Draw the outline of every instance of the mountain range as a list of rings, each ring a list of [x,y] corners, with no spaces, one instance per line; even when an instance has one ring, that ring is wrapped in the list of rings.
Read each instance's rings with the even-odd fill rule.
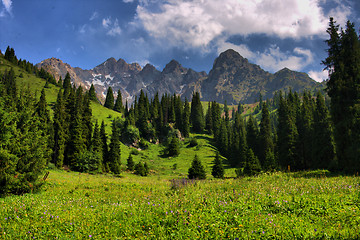
[[[184,98],[191,99],[193,91],[200,92],[201,100],[206,101],[216,101],[222,103],[226,100],[228,104],[249,103],[253,103],[261,94],[264,99],[272,97],[275,92],[280,90],[288,91],[290,87],[293,91],[312,90],[320,89],[324,88],[324,83],[318,83],[309,77],[306,73],[298,72],[285,68],[273,74],[264,70],[259,66],[251,63],[234,50],[230,49],[219,55],[215,60],[212,68],[208,74],[204,71],[198,72],[190,68],[184,68],[180,63],[175,60],[171,60],[162,71],[157,70],[153,65],[147,64],[143,68],[137,63],[128,64],[125,60],[110,58],[101,64],[89,70],[84,70],[80,68],[71,66],[58,59],[54,58],[47,59],[37,64],[37,67],[42,68],[54,75],[56,79],[63,78],[68,71],[74,84],[81,85],[88,90],[92,83],[95,88],[100,101],[104,101],[108,87],[112,88],[116,96],[117,91],[120,89],[124,100],[126,99],[129,103],[133,102],[142,89],[149,97],[153,97],[158,92],[160,96],[163,94],[177,94]]]

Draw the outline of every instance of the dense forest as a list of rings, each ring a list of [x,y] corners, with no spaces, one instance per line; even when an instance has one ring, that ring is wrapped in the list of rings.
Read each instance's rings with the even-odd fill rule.
[[[224,177],[222,162],[218,154],[228,159],[225,163],[236,168],[237,176],[257,174],[261,172],[280,170],[288,170],[293,171],[315,169],[325,169],[353,174],[360,171],[360,41],[353,24],[348,22],[345,29],[340,29],[331,17],[329,27],[328,56],[323,63],[329,71],[329,79],[327,83],[327,95],[330,100],[328,105],[323,94],[319,92],[314,96],[309,92],[298,93],[290,91],[286,94],[278,92],[273,99],[261,100],[254,113],[245,115],[242,104],[231,110],[225,102],[223,106],[215,102],[208,102],[206,112],[199,93],[194,92],[191,102],[176,95],[157,95],[151,100],[142,91],[131,106],[124,104],[120,90],[115,101],[112,89],[108,89],[104,106],[122,114],[123,118],[117,118],[112,122],[110,135],[106,134],[104,122],[98,123],[92,116],[91,101],[97,101],[93,85],[88,92],[80,86],[72,85],[70,75],[58,80],[42,69],[38,69],[25,60],[18,60],[13,49],[8,47],[3,58],[29,72],[46,80],[45,89],[50,83],[60,87],[52,117],[48,109],[44,89],[39,99],[28,89],[18,89],[16,85],[16,77],[12,68],[0,74],[0,196],[12,193],[19,194],[32,191],[39,186],[39,178],[48,164],[53,163],[58,168],[68,168],[74,171],[99,173],[110,172],[117,175],[126,169],[143,176],[149,174],[149,167],[140,163],[135,164],[130,156],[121,156],[121,144],[145,149],[151,144],[164,144],[163,156],[169,157],[179,155],[181,141],[190,137],[192,133],[203,133],[213,136],[213,144],[218,151],[212,173],[214,177]],[[189,178],[204,178],[204,173],[200,162],[196,156],[189,171]]]

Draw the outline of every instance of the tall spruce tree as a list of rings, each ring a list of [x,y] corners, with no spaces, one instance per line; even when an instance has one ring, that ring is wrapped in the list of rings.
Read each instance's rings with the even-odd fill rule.
[[[109,161],[109,150],[107,140],[108,139],[107,136],[105,129],[105,124],[103,120],[101,124],[100,130],[101,146],[102,150],[103,164],[102,164],[104,169],[102,170],[107,172],[110,170]]]
[[[313,162],[309,167],[313,169],[325,169],[336,170],[338,166],[337,165],[337,161],[335,153],[335,144],[333,134],[333,127],[330,118],[328,110],[326,106],[324,98],[320,91],[319,93],[318,91],[316,101],[316,108],[313,114],[314,120],[312,146]]]
[[[109,87],[107,91],[106,99],[105,100],[104,107],[111,109],[115,108],[114,107],[114,98],[113,91],[111,87]]]
[[[54,138],[53,157],[53,161],[57,168],[61,168],[63,165],[64,161],[65,143],[67,138],[66,136],[67,132],[66,127],[67,127],[65,122],[66,120],[65,102],[63,98],[62,90],[60,89],[58,93],[57,100],[55,104],[54,111],[54,119],[53,123],[54,133]]]
[[[193,131],[199,133],[203,131],[205,126],[205,122],[203,110],[202,105],[200,100],[200,96],[199,92],[197,92],[193,94],[193,96],[191,104],[191,121],[193,129]]]
[[[114,109],[114,111],[121,112],[119,113],[124,113],[124,107],[122,101],[122,97],[121,90],[119,89],[117,94],[117,98],[115,102]]]
[[[334,133],[336,145],[336,151],[339,163],[339,167],[347,172],[351,173],[360,172],[360,166],[360,109],[359,105],[360,97],[359,93],[360,89],[360,41],[353,24],[348,20],[345,31],[342,30],[340,34],[338,33],[339,27],[331,17],[327,31],[330,37],[327,41],[328,47],[328,56],[323,63],[329,71],[329,79],[327,82],[327,92],[331,99],[331,114],[334,125]]]
[[[94,85],[92,83],[91,86],[89,90],[89,99],[92,101],[98,101],[97,98]]]
[[[121,170],[120,165],[121,167],[121,152],[120,145],[121,147],[120,140],[120,128],[119,123],[120,123],[118,118],[115,118],[112,124],[112,133],[110,141],[109,150],[108,160],[111,172],[115,173],[116,174],[120,174]]]
[[[189,137],[190,133],[190,107],[187,99],[185,98],[184,106],[183,123],[183,128],[182,133],[184,137]]]
[[[263,103],[262,112],[262,117],[260,125],[259,146],[259,157],[260,163],[263,169],[266,170],[270,170],[275,168],[274,143],[273,145],[273,143],[272,134],[269,111],[267,105],[267,103]]]

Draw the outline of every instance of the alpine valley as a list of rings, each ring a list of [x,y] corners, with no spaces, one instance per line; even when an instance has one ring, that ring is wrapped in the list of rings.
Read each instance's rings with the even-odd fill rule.
[[[71,66],[58,59],[53,58],[47,59],[36,65],[38,68],[42,68],[54,75],[57,80],[60,77],[64,78],[68,71],[73,81],[76,85],[81,85],[87,89],[93,84],[96,90],[99,100],[104,101],[108,87],[111,87],[115,94],[120,88],[123,98],[130,103],[134,102],[135,97],[142,89],[151,99],[157,92],[160,96],[166,93],[169,94],[177,94],[184,98],[191,99],[193,92],[197,91],[200,93],[202,101],[216,101],[224,104],[226,100],[228,104],[249,103],[253,103],[259,98],[260,94],[264,99],[272,97],[276,91],[281,90],[285,92],[289,90],[298,91],[308,90],[312,91],[322,89],[325,87],[324,83],[319,83],[310,78],[306,73],[293,71],[287,68],[282,69],[274,74],[268,72],[264,70],[259,66],[251,63],[234,50],[230,49],[220,54],[215,60],[212,68],[208,74],[205,71],[197,72],[190,68],[184,68],[180,63],[175,60],[171,60],[162,71],[157,70],[153,65],[147,64],[143,68],[137,63],[128,64],[125,60],[110,58],[101,64],[90,70],[84,70],[80,68]]]

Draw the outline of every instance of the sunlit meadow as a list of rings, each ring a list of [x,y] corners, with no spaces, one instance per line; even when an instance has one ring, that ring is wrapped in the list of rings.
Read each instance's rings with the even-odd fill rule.
[[[180,180],[176,181],[163,180],[157,176],[141,177],[125,173],[121,179],[107,175],[92,175],[61,171],[51,171],[42,191],[38,193],[7,197],[0,199],[0,239],[176,239],[222,239],[226,238],[237,239],[360,239],[360,210],[359,177],[325,177],[307,178],[300,174],[276,173],[263,175],[256,177],[235,179],[195,181]]]

